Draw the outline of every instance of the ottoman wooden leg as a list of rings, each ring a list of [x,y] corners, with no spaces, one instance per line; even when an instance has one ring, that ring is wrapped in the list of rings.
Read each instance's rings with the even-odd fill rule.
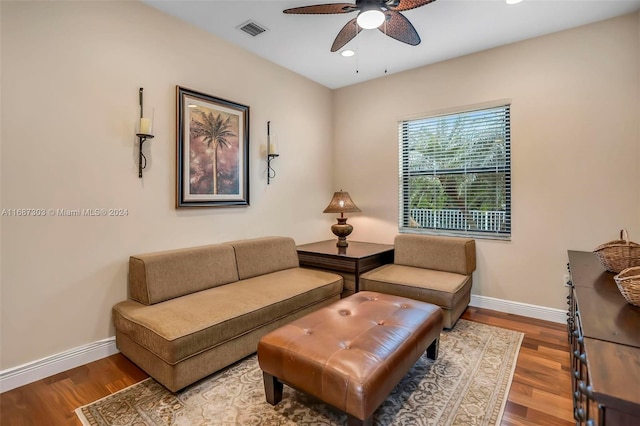
[[[347,413],[347,426],[371,426],[373,425],[372,416],[364,420],[358,419],[358,418]]]
[[[265,372],[263,372],[264,385],[266,398],[267,402],[272,405],[276,405],[278,403],[282,400],[283,392],[283,383],[281,382],[275,377]]]
[[[439,339],[435,339],[427,349],[426,353],[428,358],[434,360],[436,360],[438,355],[439,345]]]

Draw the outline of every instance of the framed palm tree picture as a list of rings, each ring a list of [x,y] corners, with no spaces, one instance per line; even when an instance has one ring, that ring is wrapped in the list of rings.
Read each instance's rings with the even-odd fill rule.
[[[233,102],[177,86],[176,90],[177,100],[177,164],[176,207],[228,207],[249,205],[249,107]]]

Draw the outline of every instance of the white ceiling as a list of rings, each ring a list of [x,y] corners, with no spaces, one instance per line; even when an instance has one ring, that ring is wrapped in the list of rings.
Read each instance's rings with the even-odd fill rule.
[[[515,5],[507,5],[504,0],[440,0],[402,13],[412,22],[422,40],[419,46],[410,46],[387,37],[378,30],[364,30],[344,47],[356,51],[356,56],[348,58],[329,51],[334,39],[343,26],[358,13],[323,15],[295,15],[281,13],[287,8],[327,3],[349,3],[349,1],[313,0],[258,1],[240,0],[142,0],[147,4],[199,27],[230,42],[332,89],[357,83],[390,74],[534,37],[640,10],[640,0],[525,0]],[[269,30],[253,38],[240,30],[240,26],[251,19]]]

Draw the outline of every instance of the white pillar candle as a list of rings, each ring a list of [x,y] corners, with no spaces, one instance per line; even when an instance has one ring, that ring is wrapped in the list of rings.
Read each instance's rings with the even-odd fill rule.
[[[278,155],[278,151],[277,146],[275,142],[271,142],[269,143],[268,154],[271,155]]]
[[[140,132],[141,134],[152,135],[152,124],[151,119],[147,118],[141,118],[140,121]]]

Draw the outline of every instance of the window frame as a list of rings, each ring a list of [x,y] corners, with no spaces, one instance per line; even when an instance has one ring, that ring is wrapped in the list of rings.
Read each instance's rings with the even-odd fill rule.
[[[399,213],[398,224],[400,233],[418,233],[422,234],[473,237],[483,239],[511,240],[512,231],[511,150],[511,99],[498,101],[403,118],[398,120],[399,174]],[[495,228],[499,223],[499,228],[493,230],[469,229],[468,221],[465,229],[446,227],[428,227],[412,226],[411,221],[413,217],[409,192],[411,187],[409,179],[416,176],[468,175],[473,174],[491,174],[497,176],[496,181],[502,180],[504,187],[504,210],[494,210],[490,213],[497,213],[498,219],[493,218]],[[467,116],[477,113],[491,114],[492,110],[504,115],[504,126],[501,130],[504,142],[504,164],[499,165],[467,168],[462,167],[444,168],[424,168],[420,170],[411,170],[410,132],[409,125],[419,127],[423,122],[427,127],[437,120],[446,119],[454,120],[456,117]],[[465,193],[465,207],[463,211],[458,211],[458,217],[478,213],[467,208]],[[438,159],[441,151],[434,151]],[[438,210],[442,211],[446,209],[431,209],[432,213]]]

